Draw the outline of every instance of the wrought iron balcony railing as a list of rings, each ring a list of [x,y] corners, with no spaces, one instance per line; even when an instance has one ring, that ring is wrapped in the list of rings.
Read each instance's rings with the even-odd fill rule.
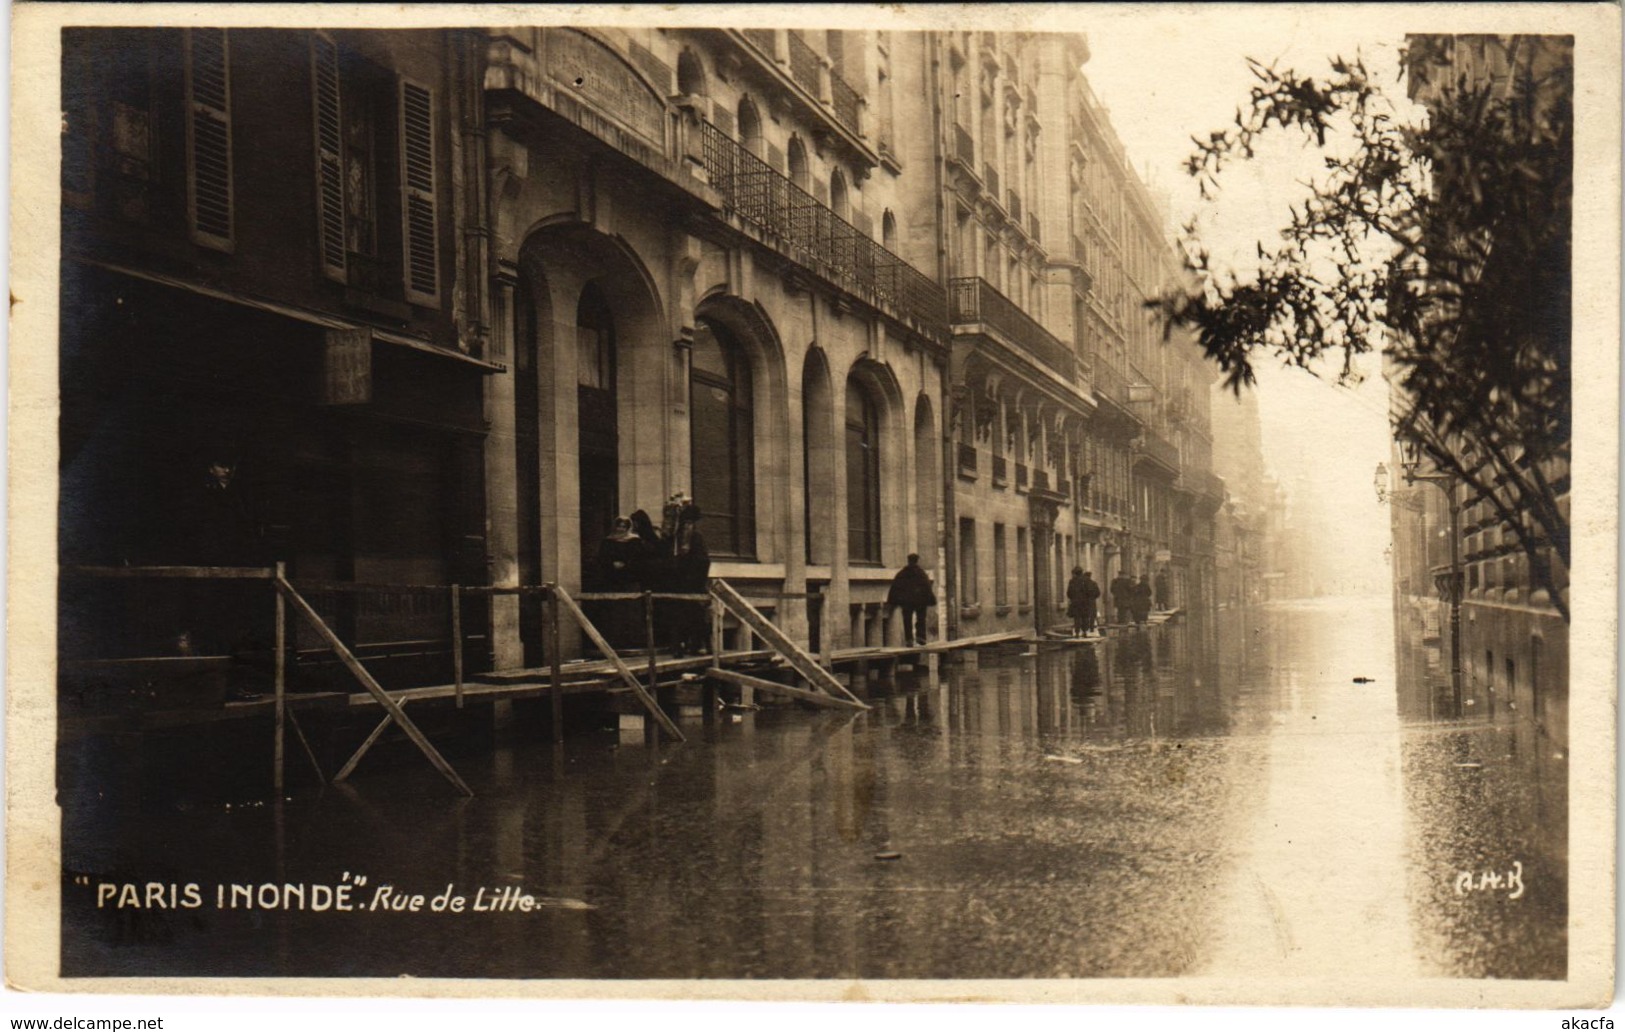
[[[1022,222],[1022,204],[1020,196],[1013,188],[1008,192],[1008,201],[1007,208],[1013,221],[1019,224]]]
[[[950,281],[951,303],[950,316],[953,323],[959,325],[978,323],[991,328],[1057,373],[1063,379],[1075,383],[1077,378],[1077,361],[1073,352],[989,283],[979,277],[960,277]]]
[[[985,186],[994,200],[1002,200],[999,175],[993,165],[989,163],[984,163],[983,170],[983,178]]]
[[[1033,468],[1031,471],[1031,485],[1033,490],[1042,491],[1049,491],[1049,481],[1048,472],[1041,468]]]
[[[775,51],[775,34],[773,29],[747,28],[741,30],[743,35],[767,55],[771,57]]]
[[[960,473],[974,476],[978,469],[978,456],[977,449],[972,445],[961,441],[958,445],[958,469]]]
[[[961,125],[954,123],[955,156],[966,168],[975,171],[975,153],[974,140],[970,132]]]
[[[1025,464],[1019,463],[1015,463],[1015,486],[1018,491],[1025,491],[1028,487],[1028,479],[1029,469]]]
[[[795,81],[815,97],[820,96],[819,81],[819,70],[821,62],[817,53],[798,32],[788,32],[788,47],[791,76]]]
[[[1143,432],[1139,445],[1139,452],[1177,472],[1180,467],[1180,458],[1177,446],[1148,429]]]
[[[836,120],[843,124],[855,134],[860,135],[861,107],[859,93],[840,76],[831,71],[830,76],[831,103]]]
[[[940,338],[946,336],[946,293],[942,287],[859,230],[709,122],[700,123],[702,163],[726,210],[762,232],[771,244],[804,267],[860,297],[870,297],[916,323],[920,331]]]
[[[992,459],[992,473],[993,481],[996,486],[1001,486],[1007,483],[1007,461],[1005,457],[1001,455],[995,455]]]

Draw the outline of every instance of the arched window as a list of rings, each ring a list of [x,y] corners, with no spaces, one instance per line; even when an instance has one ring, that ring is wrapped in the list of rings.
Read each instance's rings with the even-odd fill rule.
[[[756,107],[749,97],[742,97],[738,105],[737,114],[738,129],[740,142],[746,149],[760,157],[763,149],[762,128],[761,121]]]
[[[615,316],[607,298],[596,282],[588,282],[579,299],[576,314],[577,379],[577,423],[579,470],[580,543],[584,569],[590,568],[589,557],[595,555],[601,538],[609,532],[618,510],[619,457],[615,359],[616,355]]]
[[[880,462],[880,433],[879,410],[869,390],[859,380],[849,377],[847,382],[845,427],[848,542],[848,558],[856,562],[881,563]]]
[[[788,151],[788,165],[790,178],[793,184],[805,191],[811,192],[810,179],[805,148],[800,139],[793,136],[789,142]]]
[[[895,216],[888,208],[883,214],[882,223],[882,243],[885,248],[895,253],[897,249],[897,228]]]
[[[846,181],[843,173],[838,169],[832,173],[830,183],[830,206],[836,215],[844,219],[850,219],[850,211]]]
[[[705,96],[707,92],[706,78],[702,63],[696,54],[690,49],[684,48],[679,56],[677,67],[678,93],[689,96]]]
[[[748,557],[755,555],[754,490],[754,428],[750,366],[741,349],[727,329],[705,318],[698,319],[691,357],[690,389],[692,490],[694,500],[704,515],[707,546],[714,553]]]

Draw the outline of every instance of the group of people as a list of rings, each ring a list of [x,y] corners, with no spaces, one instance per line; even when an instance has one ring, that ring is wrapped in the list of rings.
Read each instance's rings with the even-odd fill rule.
[[[662,524],[657,528],[646,511],[640,509],[616,519],[610,533],[599,545],[593,588],[609,594],[647,591],[678,594],[704,594],[709,586],[710,556],[698,524],[703,514],[693,500],[679,491],[664,503]],[[654,616],[659,645],[672,647],[679,655],[707,651],[708,622],[704,605],[689,602],[659,601]],[[640,644],[641,613],[625,602],[610,602],[602,612],[607,635],[613,645],[634,646]]]
[[[1119,573],[1110,584],[1111,603],[1116,607],[1118,623],[1144,625],[1150,617],[1154,597],[1159,608],[1166,608],[1167,588],[1165,575],[1159,573],[1155,589],[1146,575],[1141,575],[1138,581],[1126,573]],[[1067,612],[1073,622],[1073,636],[1080,637],[1093,633],[1097,623],[1097,606],[1103,592],[1090,573],[1076,566],[1067,585]]]

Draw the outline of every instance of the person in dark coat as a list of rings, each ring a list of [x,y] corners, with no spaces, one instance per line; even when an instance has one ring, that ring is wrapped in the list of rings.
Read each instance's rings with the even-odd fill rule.
[[[710,559],[707,546],[697,524],[703,515],[699,507],[690,500],[683,502],[677,515],[674,535],[671,582],[676,594],[703,594],[708,591]],[[680,602],[675,616],[676,650],[678,655],[709,651],[707,607],[704,603]]]
[[[1110,587],[1112,601],[1116,608],[1116,622],[1121,625],[1132,622],[1135,586],[1132,579],[1124,571],[1112,580]]]
[[[1169,585],[1166,571],[1159,571],[1154,581],[1156,609],[1160,611],[1166,611],[1170,608],[1169,603]]]
[[[597,583],[604,592],[623,593],[645,590],[642,582],[648,546],[632,529],[632,521],[625,517],[617,517],[610,534],[600,542],[597,558]],[[604,603],[605,624],[603,628],[612,645],[618,649],[643,647],[642,604],[616,601]]]
[[[1142,574],[1138,583],[1133,585],[1132,598],[1133,617],[1136,624],[1142,625],[1147,622],[1152,608],[1153,592],[1147,576]]]
[[[1098,585],[1093,581],[1091,573],[1083,571],[1080,567],[1075,567],[1067,586],[1068,614],[1073,619],[1073,636],[1080,637],[1092,633],[1096,622],[1096,605],[1101,593]]]
[[[903,615],[903,630],[906,644],[923,646],[927,644],[926,617],[928,608],[937,604],[929,576],[919,564],[919,555],[910,553],[907,558],[907,563],[892,580],[887,597],[887,605],[901,608]]]

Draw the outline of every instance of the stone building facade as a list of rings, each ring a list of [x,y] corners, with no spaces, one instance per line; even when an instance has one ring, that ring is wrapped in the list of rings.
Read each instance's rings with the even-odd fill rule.
[[[162,552],[163,486],[218,443],[259,487],[263,548],[240,562],[286,561],[294,578],[382,583],[594,586],[593,556],[615,517],[687,492],[702,509],[713,571],[753,597],[793,636],[823,649],[900,640],[883,604],[890,577],[915,552],[938,586],[933,635],[962,637],[1058,624],[1068,570],[1168,572],[1174,605],[1212,605],[1213,514],[1224,492],[1211,467],[1207,369],[1188,340],[1165,340],[1142,304],[1178,273],[1164,224],[1083,79],[1084,38],[1038,33],[524,27],[436,31],[87,30],[64,40],[64,486],[86,493],[64,516],[64,559],[189,562]],[[520,597],[496,595],[479,617],[491,667],[532,666],[542,658],[540,614]],[[369,615],[339,606],[331,616],[361,641],[444,643],[445,608],[400,601]],[[148,543],[104,516],[134,505]]]

